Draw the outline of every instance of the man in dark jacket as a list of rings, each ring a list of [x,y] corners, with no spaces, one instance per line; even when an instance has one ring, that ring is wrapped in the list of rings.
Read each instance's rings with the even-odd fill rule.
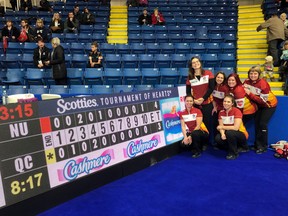
[[[48,67],[44,64],[45,62],[50,60],[50,52],[49,48],[46,47],[43,39],[38,39],[37,46],[38,44],[38,47],[34,49],[33,60],[35,67],[39,68],[41,68],[39,69]]]
[[[143,12],[138,18],[138,21],[139,25],[151,25],[152,21],[150,13],[149,15],[146,8],[145,9],[144,7]]]

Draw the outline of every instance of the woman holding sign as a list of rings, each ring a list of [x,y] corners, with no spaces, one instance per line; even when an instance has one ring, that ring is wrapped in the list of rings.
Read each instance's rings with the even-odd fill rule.
[[[232,160],[238,158],[238,152],[245,152],[249,149],[247,144],[248,134],[244,125],[242,121],[243,114],[238,108],[234,107],[235,101],[234,97],[230,95],[226,95],[224,99],[223,104],[224,109],[219,112],[218,120],[219,124],[217,127],[219,134],[216,135],[215,140],[219,148],[227,149],[228,153],[225,159]]]
[[[185,101],[185,110],[181,111],[179,115],[181,122],[181,127],[184,138],[182,142],[183,146],[187,147],[192,150],[192,156],[193,158],[197,158],[201,156],[202,149],[204,144],[208,142],[208,140],[209,136],[208,131],[205,125],[202,121],[203,118],[202,113],[198,108],[193,107],[194,100],[193,96],[189,95],[188,95],[184,97]]]
[[[248,74],[248,79],[244,81],[244,89],[249,99],[257,104],[258,109],[255,115],[255,137],[256,137],[254,145],[257,154],[261,154],[267,151],[268,145],[268,125],[269,121],[273,115],[276,110],[276,107],[278,102],[276,97],[271,91],[270,86],[267,81],[262,78],[260,78],[261,70],[258,66],[254,66],[249,69]]]

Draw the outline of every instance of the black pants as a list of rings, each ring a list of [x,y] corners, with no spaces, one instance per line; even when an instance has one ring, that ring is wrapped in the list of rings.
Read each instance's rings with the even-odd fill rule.
[[[225,130],[226,140],[222,140],[221,138],[221,134],[219,133],[216,135],[215,140],[217,144],[220,148],[227,149],[228,155],[237,155],[238,153],[238,147],[244,148],[244,149],[248,147],[247,144],[247,140],[243,132],[232,130]]]
[[[271,55],[273,57],[274,65],[274,66],[278,66],[279,64],[279,46],[283,40],[281,39],[274,39],[276,40],[272,40],[268,42],[268,50],[267,55]]]
[[[213,105],[214,104],[210,103],[208,104],[207,104],[199,106],[195,104],[194,103],[194,107],[195,107],[201,110],[202,112],[203,118],[203,122],[207,128],[209,132],[209,136],[209,140],[210,142],[213,138],[213,134],[209,131],[212,131],[212,122],[213,120],[212,115]]]
[[[58,85],[67,85],[67,78],[62,78],[64,79],[55,79],[55,84]]]
[[[195,130],[191,133],[187,134],[187,136],[191,136],[192,138],[192,144],[190,145],[185,145],[182,143],[181,142],[181,146],[187,148],[193,152],[194,153],[201,153],[203,145],[206,145],[208,141],[209,135],[207,132],[200,130]]]
[[[255,142],[254,144],[256,149],[260,149],[264,150],[267,149],[268,145],[268,124],[271,118],[276,110],[276,107],[272,107],[274,108],[259,108],[255,115]]]

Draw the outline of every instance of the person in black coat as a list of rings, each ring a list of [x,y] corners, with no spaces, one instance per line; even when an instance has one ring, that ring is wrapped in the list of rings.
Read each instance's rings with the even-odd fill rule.
[[[91,13],[90,13],[89,9],[85,7],[83,11],[81,20],[81,24],[86,25],[91,25],[95,24],[95,18],[93,14]]]
[[[44,63],[50,59],[50,52],[49,48],[46,47],[45,44],[44,40],[40,38],[37,43],[38,47],[34,49],[33,60],[35,67],[40,68],[47,68],[47,67]]]
[[[151,25],[152,21],[150,13],[149,15],[148,12],[146,8],[145,9],[144,7],[143,12],[138,18],[138,21],[139,25]]]
[[[7,39],[8,42],[16,42],[18,37],[19,37],[20,33],[19,29],[12,24],[14,23],[10,20],[7,20],[5,25],[2,30],[2,37]]]
[[[32,1],[30,0],[21,0],[20,3],[20,10],[28,11],[32,9]]]
[[[53,75],[56,85],[67,85],[67,71],[66,67],[65,62],[64,48],[60,45],[60,39],[57,37],[56,37],[52,39],[51,42],[53,49],[51,53],[51,57],[50,60],[46,61],[45,64],[47,66],[51,65],[52,67]]]
[[[17,6],[17,0],[10,0],[10,3],[13,11],[15,11],[15,10]]]

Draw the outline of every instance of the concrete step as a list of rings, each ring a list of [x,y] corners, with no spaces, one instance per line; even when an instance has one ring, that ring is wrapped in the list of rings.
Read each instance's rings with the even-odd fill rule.
[[[258,54],[262,53],[266,54],[267,53],[267,49],[238,49],[237,52],[238,56],[240,54],[251,54],[253,53]]]
[[[266,41],[266,35],[261,34],[259,35],[249,35],[251,36],[247,35],[238,35],[238,40],[248,40],[261,39],[265,39]]]
[[[128,40],[126,39],[107,39],[107,42],[111,44],[127,44],[128,42]]]
[[[241,24],[243,25],[239,24],[238,25],[238,32],[241,31],[239,32],[244,31],[253,31],[257,32],[256,29],[259,25],[260,24]]]
[[[249,49],[264,49],[264,47],[267,51],[268,45],[266,44],[238,44],[237,47],[239,49],[246,49],[244,48]]]
[[[264,19],[263,15],[262,17],[261,14],[253,13],[238,13],[238,22],[241,18],[241,20],[244,19],[248,19],[259,18],[260,17]]]
[[[125,25],[126,24],[127,26],[127,19],[112,19],[111,21],[110,19],[109,25],[119,25],[117,24],[121,25]]]
[[[259,9],[261,9],[261,5],[260,4],[257,4],[253,5],[240,5],[238,6],[238,10],[241,11],[249,9],[256,9],[254,8]]]
[[[242,36],[253,36],[251,35],[256,36],[256,35],[258,36],[262,35],[266,37],[266,32],[263,31],[259,32],[255,31],[255,29],[251,31],[238,31],[237,35],[239,36],[237,37]]]
[[[277,90],[273,91],[272,89],[273,94],[277,96],[284,96],[284,91],[282,90],[283,91]]]
[[[248,19],[246,20],[242,20],[240,21],[242,22],[238,21],[239,25],[245,25],[258,24],[258,25],[264,22],[265,21],[261,18],[259,19],[250,19],[252,20]]]
[[[248,44],[266,44],[266,39],[256,39],[252,40],[243,40],[237,41],[238,46],[239,44],[243,44],[247,45]]]

